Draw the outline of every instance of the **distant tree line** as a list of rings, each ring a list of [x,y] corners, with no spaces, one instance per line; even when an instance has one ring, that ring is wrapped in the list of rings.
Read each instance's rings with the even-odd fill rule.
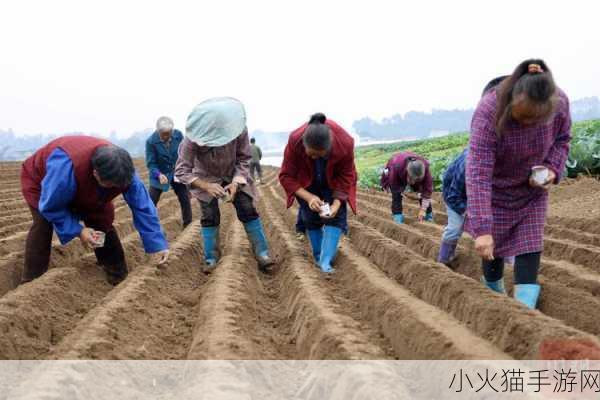
[[[407,139],[420,139],[439,136],[439,132],[455,132],[468,131],[472,117],[474,109],[461,110],[442,110],[434,109],[431,113],[412,111],[403,115],[396,114],[379,122],[368,117],[363,118],[354,122],[353,129],[360,137],[378,140]],[[596,97],[589,97],[571,102],[571,113],[574,121],[579,121],[600,118],[600,99]]]
[[[399,114],[394,115],[379,122],[368,117],[355,121],[352,126],[354,131],[363,139],[386,140],[420,139],[438,136],[446,132],[468,131],[474,109],[462,110],[440,110],[436,109],[429,113],[416,111],[411,111],[403,115]],[[0,129],[0,160],[22,160],[42,146],[58,136],[58,134],[20,135],[10,130],[4,131]],[[104,137],[116,144],[126,149],[135,157],[143,157],[145,149],[145,141],[154,129],[146,129],[135,133],[125,138],[119,138],[115,131],[107,135],[92,135]],[[590,97],[571,102],[571,112],[574,121],[579,121],[600,118],[600,99],[596,97]],[[282,151],[287,142],[289,132],[268,132],[256,130],[251,133],[265,152]],[[69,134],[82,134],[74,132]]]

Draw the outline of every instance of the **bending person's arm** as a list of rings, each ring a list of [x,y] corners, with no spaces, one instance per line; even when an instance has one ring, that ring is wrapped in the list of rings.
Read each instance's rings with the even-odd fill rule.
[[[565,110],[561,116],[561,122],[558,133],[550,150],[544,161],[544,165],[555,173],[555,179],[552,183],[557,184],[559,183],[565,167],[566,161],[568,157],[571,137],[571,118],[569,108],[569,103],[565,95]]]
[[[239,136],[236,140],[236,154],[235,167],[234,172],[233,181],[239,184],[245,184],[248,182],[250,174],[250,163],[252,159],[252,155],[250,143],[248,137],[248,133],[244,132],[243,134]]]
[[[38,206],[39,213],[53,225],[61,244],[66,244],[80,235],[83,227],[79,222],[79,218],[72,213],[69,209],[69,205],[75,196],[77,190],[77,186],[72,162],[68,155],[58,147],[50,155],[46,162],[46,174],[41,183],[41,194]]]
[[[281,185],[284,189],[288,198],[295,195],[306,201],[309,201],[313,195],[305,189],[303,188],[298,179],[298,165],[299,163],[294,152],[294,146],[290,138],[284,152],[284,156],[281,168],[278,177]]]
[[[492,114],[482,109],[480,105],[476,111],[472,120],[471,133],[466,168],[467,208],[475,239],[481,236],[492,234],[493,219],[492,206],[492,182],[495,163],[497,139]]]
[[[422,186],[421,199],[421,207],[423,210],[427,210],[431,204],[431,199],[433,191],[433,181],[429,165],[427,166],[423,184]]]
[[[146,253],[154,253],[166,250],[168,249],[168,244],[165,236],[162,230],[157,210],[152,201],[145,187],[135,172],[133,180],[127,191],[122,195],[132,211],[134,226],[139,233]]]

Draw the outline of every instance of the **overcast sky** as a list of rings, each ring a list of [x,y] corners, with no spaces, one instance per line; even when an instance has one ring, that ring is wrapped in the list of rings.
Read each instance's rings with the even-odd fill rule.
[[[152,126],[160,115],[171,115],[182,130],[188,113],[196,103],[213,96],[234,96],[246,103],[250,130],[289,131],[305,121],[312,112],[321,111],[350,128],[353,121],[364,116],[380,118],[397,113],[435,108],[467,108],[475,105],[483,85],[497,75],[509,73],[522,59],[542,56],[553,70],[557,82],[572,99],[600,94],[600,2],[587,0],[553,1],[416,1],[232,1],[220,0],[204,1],[31,1],[21,0],[0,2],[0,129],[12,128],[17,133],[58,133],[74,131],[126,134]]]

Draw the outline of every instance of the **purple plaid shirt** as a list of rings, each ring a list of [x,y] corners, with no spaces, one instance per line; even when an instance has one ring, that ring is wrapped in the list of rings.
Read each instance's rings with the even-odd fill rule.
[[[501,137],[496,136],[495,127],[496,93],[492,90],[482,98],[473,116],[466,171],[467,185],[467,229],[475,238],[487,234],[492,234],[495,241],[497,256],[509,256],[541,251],[543,247],[543,230],[547,205],[547,192],[540,188],[533,188],[528,184],[532,166],[543,165],[553,170],[557,177],[555,184],[559,181],[568,155],[571,125],[568,97],[559,89],[559,103],[554,114],[547,122],[523,127],[515,121],[510,121]]]

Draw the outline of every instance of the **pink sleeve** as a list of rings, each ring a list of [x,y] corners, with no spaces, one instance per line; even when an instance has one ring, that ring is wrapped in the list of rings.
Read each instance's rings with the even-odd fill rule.
[[[467,212],[475,238],[492,233],[493,218],[492,213],[492,182],[495,163],[497,140],[495,129],[493,113],[489,109],[482,101],[476,110],[472,120],[468,155],[466,169],[467,207]]]
[[[236,155],[234,177],[242,177],[248,182],[250,175],[250,162],[252,158],[248,132],[246,131],[236,139]]]
[[[181,182],[188,185],[194,181],[199,178],[193,174],[194,161],[195,155],[194,147],[194,143],[185,137],[178,149],[178,157],[175,168],[175,177]]]

